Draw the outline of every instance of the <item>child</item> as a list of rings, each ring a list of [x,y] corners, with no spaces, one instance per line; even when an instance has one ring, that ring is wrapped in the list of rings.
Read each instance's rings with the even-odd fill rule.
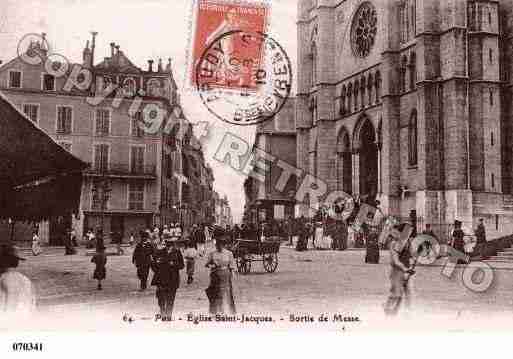
[[[102,290],[102,286],[101,282],[105,279],[106,275],[106,268],[107,258],[105,252],[105,246],[101,245],[97,247],[97,253],[92,257],[91,262],[96,264],[95,271],[94,269],[93,279],[97,279],[98,280],[98,284],[97,288],[98,290]]]
[[[195,260],[198,254],[197,250],[194,247],[194,242],[189,239],[187,243],[187,247],[185,251],[184,250],[184,255],[186,263],[186,272],[188,277],[187,282],[187,284],[191,284],[193,281],[193,277],[195,269]]]

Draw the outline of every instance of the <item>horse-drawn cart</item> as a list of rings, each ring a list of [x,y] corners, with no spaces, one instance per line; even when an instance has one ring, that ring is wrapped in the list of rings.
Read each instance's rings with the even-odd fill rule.
[[[237,267],[239,273],[250,273],[252,262],[262,261],[265,271],[271,273],[276,271],[278,264],[278,254],[281,242],[278,240],[268,240],[264,241],[252,240],[245,240],[241,239],[236,241],[232,249],[233,254],[235,258]]]

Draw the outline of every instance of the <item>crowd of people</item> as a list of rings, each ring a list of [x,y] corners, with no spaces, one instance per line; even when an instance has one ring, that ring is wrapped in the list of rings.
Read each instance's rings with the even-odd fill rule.
[[[208,253],[206,260],[206,265],[210,270],[210,284],[206,291],[210,304],[209,312],[213,314],[235,314],[235,304],[232,283],[232,273],[235,268],[234,258],[232,252],[224,248],[230,242],[230,232],[219,228],[211,235],[208,227],[203,228],[199,225],[194,225],[186,237],[177,223],[168,227],[149,229],[140,232],[132,254],[132,262],[136,268],[136,273],[140,283],[139,290],[144,292],[148,287],[148,282],[151,272],[153,272],[150,285],[156,287],[156,296],[162,320],[171,320],[177,291],[180,286],[180,271],[186,268],[187,282],[188,286],[193,283],[197,259],[205,255],[205,245],[208,239],[215,238],[215,249]],[[93,276],[98,282],[97,290],[102,290],[102,281],[106,278],[107,270],[107,257],[105,253],[105,245],[96,246],[96,252],[90,261],[95,264]]]

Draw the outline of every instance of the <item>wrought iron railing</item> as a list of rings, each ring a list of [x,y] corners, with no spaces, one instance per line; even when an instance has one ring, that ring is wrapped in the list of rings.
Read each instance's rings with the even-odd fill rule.
[[[122,175],[145,176],[156,176],[156,165],[137,165],[131,166],[130,164],[122,163],[109,163],[108,166],[104,166],[92,164],[90,166],[85,172],[91,175]]]

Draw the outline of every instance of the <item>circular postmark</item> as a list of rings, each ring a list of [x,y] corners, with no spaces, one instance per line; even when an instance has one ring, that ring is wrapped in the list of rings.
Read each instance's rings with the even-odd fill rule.
[[[196,86],[201,99],[208,110],[220,120],[237,125],[254,125],[273,118],[282,108],[290,96],[292,85],[292,69],[290,59],[280,44],[267,35],[259,32],[250,32],[241,30],[224,33],[211,42],[200,57],[195,70]]]

